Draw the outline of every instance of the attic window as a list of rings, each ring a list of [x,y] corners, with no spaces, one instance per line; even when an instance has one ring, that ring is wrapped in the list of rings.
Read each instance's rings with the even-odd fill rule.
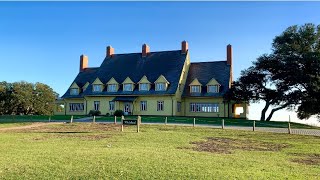
[[[102,90],[102,86],[100,85],[93,85],[93,91],[96,92],[101,92]]]
[[[133,90],[132,85],[133,84],[128,83],[123,85],[123,90],[126,91],[132,91]]]
[[[213,93],[218,93],[219,91],[219,86],[217,85],[208,85],[208,92]]]
[[[156,91],[165,91],[165,83],[156,83]]]
[[[70,95],[78,95],[79,93],[79,92],[78,88],[71,88],[70,91]]]
[[[148,91],[148,88],[149,84],[147,83],[142,83],[138,86],[140,87],[140,91]]]
[[[200,85],[191,85],[191,88],[190,86],[191,93],[200,93],[201,92],[201,88]]]
[[[107,88],[107,91],[110,92],[116,92],[117,90],[117,84],[109,84]]]

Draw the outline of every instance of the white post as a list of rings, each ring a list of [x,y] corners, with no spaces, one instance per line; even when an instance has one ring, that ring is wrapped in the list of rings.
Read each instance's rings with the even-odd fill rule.
[[[137,131],[139,134],[139,128],[141,121],[141,116],[138,116],[137,123]]]
[[[114,124],[117,124],[117,118],[118,117],[114,116]]]
[[[222,119],[222,129],[224,129],[224,119]]]
[[[167,125],[167,116],[165,119],[165,125]]]
[[[289,115],[288,128],[288,133],[291,134],[291,130],[290,119],[290,115]]]
[[[95,116],[93,116],[93,123],[95,123]]]
[[[73,114],[71,117],[70,123],[73,123]]]
[[[195,127],[195,117],[193,120],[193,127]]]

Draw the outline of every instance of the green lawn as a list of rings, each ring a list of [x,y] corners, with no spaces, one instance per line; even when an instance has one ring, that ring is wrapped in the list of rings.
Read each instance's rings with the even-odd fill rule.
[[[63,121],[70,120],[72,116],[68,115],[56,115],[52,116],[44,115],[7,115],[1,115],[0,118],[0,123],[11,123],[30,122],[48,122],[50,117],[50,120],[55,121]],[[87,116],[80,115],[76,115],[72,117],[75,119],[77,119],[82,118]]]
[[[52,125],[30,129],[7,131],[0,131],[0,175],[0,179],[318,179],[320,172],[320,138],[318,137],[245,131],[214,129],[209,128],[154,125],[141,125],[141,133],[136,133],[134,126],[125,127],[124,132],[120,132],[120,127],[110,124],[75,123],[71,124]]]

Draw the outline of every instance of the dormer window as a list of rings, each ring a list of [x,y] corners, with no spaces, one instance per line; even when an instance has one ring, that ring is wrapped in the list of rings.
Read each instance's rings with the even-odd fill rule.
[[[149,84],[147,83],[142,83],[140,84],[139,85],[140,89],[138,90],[143,91],[148,91],[149,87]]]
[[[208,92],[211,93],[218,93],[219,91],[219,86],[217,85],[208,85]]]
[[[101,85],[93,85],[93,91],[96,92],[101,92],[102,90],[102,89]]]
[[[110,92],[116,92],[117,90],[117,84],[109,84],[107,87],[107,91]]]
[[[126,83],[128,84],[123,84],[123,91],[132,91],[133,90],[132,85],[133,84]]]
[[[191,85],[191,93],[200,93],[201,91],[201,86],[199,85]]]
[[[156,91],[165,91],[165,83],[156,83],[156,89],[155,87]]]
[[[70,95],[78,95],[79,93],[79,92],[78,88],[71,88],[70,91]]]

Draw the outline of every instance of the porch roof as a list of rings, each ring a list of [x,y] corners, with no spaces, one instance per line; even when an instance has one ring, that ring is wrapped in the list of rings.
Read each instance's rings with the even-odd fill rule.
[[[115,97],[112,101],[117,101],[128,102],[132,102],[138,97],[136,96],[119,96]]]

